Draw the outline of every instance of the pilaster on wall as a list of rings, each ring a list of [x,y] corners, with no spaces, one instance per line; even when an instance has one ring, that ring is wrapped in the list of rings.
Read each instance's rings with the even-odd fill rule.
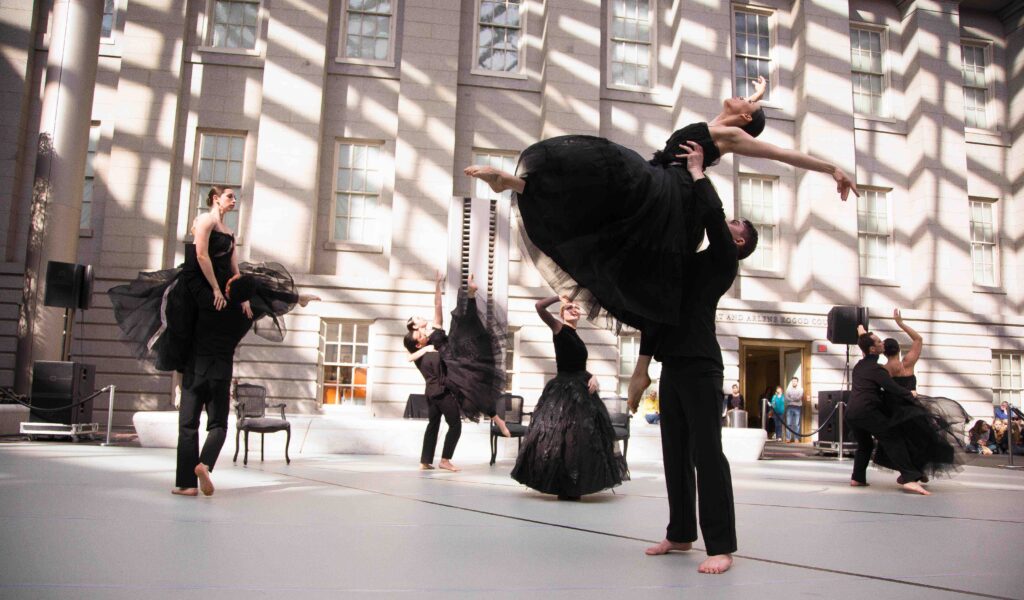
[[[1010,186],[1010,197],[1000,212],[1001,221],[1002,278],[1011,303],[1019,314],[1024,303],[1024,275],[1020,272],[1024,264],[1024,4],[1018,3],[1013,12],[1003,15],[1007,45],[1008,127],[1011,143],[1007,156],[1006,173]]]
[[[836,165],[852,178],[856,176],[856,161],[850,61],[849,0],[797,0],[794,10],[794,77],[795,115],[794,134],[796,149]],[[857,198],[851,194],[845,203],[839,199],[833,178],[827,174],[797,169],[796,184],[798,214],[794,229],[797,233],[796,250],[801,258],[793,263],[800,269],[794,275],[800,288],[800,301],[827,304],[853,304],[859,301],[859,264],[857,226]],[[822,247],[831,247],[834,252],[819,252]]]
[[[541,109],[541,139],[568,134],[598,135],[600,128],[601,56],[601,0],[548,0],[544,7],[543,52],[545,59],[542,76]]]
[[[959,11],[957,0],[906,0],[899,5],[903,14],[906,64],[907,156],[903,158],[910,164],[907,197],[916,220],[906,225],[911,253],[908,296],[918,299],[916,309],[970,312],[973,276],[971,260],[966,171],[966,151],[962,83]]]
[[[322,133],[328,15],[331,9],[330,0],[313,0],[301,4],[276,3],[266,12],[268,19],[265,62],[262,86],[262,107],[257,136],[256,171],[250,222],[251,260],[276,260],[294,273],[306,273],[311,271],[314,223],[318,208],[318,170]]]
[[[24,244],[18,244],[18,215],[26,210],[27,206],[25,195],[21,193],[26,157],[31,154],[27,149],[25,141],[31,137],[29,117],[33,98],[30,67],[33,63],[34,42],[36,35],[34,28],[33,16],[38,8],[34,3],[25,2],[0,5],[0,20],[5,26],[5,33],[0,42],[0,56],[8,67],[0,72],[0,121],[7,125],[0,129],[0,206],[7,206],[7,210],[0,211],[0,258],[4,261],[23,261]]]
[[[460,22],[460,8],[457,2],[438,3],[427,0],[407,0],[400,14],[404,21],[404,32],[398,105],[398,120],[395,157],[395,184],[392,214],[392,257],[389,270],[392,277],[420,278],[442,267],[442,253],[447,246],[436,239],[435,234],[445,235],[455,172],[455,142],[459,41],[459,29],[452,25]]]

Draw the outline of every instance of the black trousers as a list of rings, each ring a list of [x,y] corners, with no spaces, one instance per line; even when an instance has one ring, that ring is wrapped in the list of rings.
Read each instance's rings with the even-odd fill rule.
[[[451,459],[461,434],[461,418],[459,402],[449,391],[442,396],[435,398],[428,398],[429,411],[428,416],[428,423],[424,435],[421,459],[421,464],[433,464],[441,418],[443,416],[448,427],[443,446],[442,459]]]
[[[665,538],[678,544],[697,540],[697,509],[695,493],[700,494],[699,523],[708,555],[717,555],[735,552],[737,548],[734,505],[729,464],[722,450],[721,433],[721,417],[723,374],[721,365],[709,359],[671,359],[664,362],[660,382],[661,439],[669,505],[669,522]]]
[[[194,470],[199,463],[205,464],[212,471],[225,441],[230,407],[230,379],[196,379],[190,381],[188,386],[183,385],[179,415],[179,426],[177,456],[176,486],[182,488],[196,488],[198,483]],[[207,436],[200,453],[199,444],[199,434],[200,416],[205,407],[207,414]]]
[[[888,417],[882,411],[868,408],[861,412],[847,416],[847,422],[857,443],[857,449],[854,456],[853,471],[851,479],[860,483],[866,483],[866,471],[874,449],[874,438],[884,448],[886,456],[900,474],[904,482],[915,482],[920,480],[924,474],[913,463],[903,438],[899,436],[897,428],[892,428]]]

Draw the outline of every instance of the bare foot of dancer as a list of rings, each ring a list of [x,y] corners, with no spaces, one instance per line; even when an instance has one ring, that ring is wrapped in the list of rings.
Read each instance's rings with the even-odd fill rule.
[[[923,495],[930,495],[932,493],[923,488],[919,482],[910,482],[902,484],[902,490],[908,493],[913,493]]]
[[[299,306],[303,307],[307,306],[310,302],[315,301],[321,301],[321,298],[315,295],[311,294],[300,294],[298,300]]]
[[[657,544],[646,549],[644,553],[650,556],[663,555],[673,551],[678,551],[680,552],[692,550],[692,543],[676,543],[665,539]]]
[[[442,459],[439,463],[439,468],[444,470],[448,470],[454,472],[458,472],[462,470],[453,464],[447,459]]]
[[[194,471],[199,480],[199,485],[200,489],[205,496],[213,496],[215,489],[208,469],[205,464],[201,463],[195,467]]]
[[[866,482],[859,482],[855,480],[851,480],[850,482],[850,486],[853,487],[866,487],[870,485]]]
[[[521,178],[489,166],[477,165],[472,165],[464,169],[464,173],[468,176],[478,178],[485,182],[496,194],[510,189],[519,193],[523,192],[525,188],[525,181]]]
[[[177,495],[188,496],[193,497],[197,496],[199,492],[197,488],[174,488],[171,492],[172,494]]]
[[[492,419],[492,421],[498,428],[501,432],[503,436],[507,438],[511,438],[511,434],[509,430],[506,425],[505,421],[499,416],[495,415]]]
[[[433,470],[436,468],[432,465],[427,463],[421,463],[420,465],[420,469],[423,470]]]
[[[702,562],[697,571],[705,574],[723,574],[731,568],[733,560],[730,554],[723,554],[710,556]]]

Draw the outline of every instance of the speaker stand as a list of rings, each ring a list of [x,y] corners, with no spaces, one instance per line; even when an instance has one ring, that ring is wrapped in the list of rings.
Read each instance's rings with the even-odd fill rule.
[[[75,308],[66,308],[65,310],[63,336],[63,342],[61,360],[66,362],[70,362],[72,340],[73,338],[73,331],[75,312]]]

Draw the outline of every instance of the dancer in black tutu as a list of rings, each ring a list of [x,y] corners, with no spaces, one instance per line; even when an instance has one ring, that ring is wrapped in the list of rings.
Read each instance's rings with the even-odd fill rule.
[[[837,166],[798,151],[781,148],[755,139],[765,127],[765,114],[755,98],[727,98],[721,113],[709,123],[694,123],[674,132],[650,162],[634,151],[603,138],[580,135],[561,136],[533,144],[521,154],[518,176],[486,166],[472,165],[464,173],[482,180],[497,192],[513,189],[525,250],[554,291],[581,303],[591,321],[602,315],[640,329],[646,321],[677,325],[686,319],[679,312],[684,288],[688,285],[686,271],[701,240],[699,219],[690,218],[694,183],[678,153],[691,141],[702,146],[705,168],[717,163],[722,155],[730,153],[770,159],[832,175],[844,201],[851,190],[857,194],[855,183]]]
[[[407,323],[408,332],[402,341],[426,382],[425,392],[429,407],[428,424],[425,431],[421,457],[421,469],[431,469],[442,415],[448,426],[439,467],[446,470],[460,471],[451,461],[461,433],[461,415],[477,422],[481,414],[486,415],[508,438],[509,432],[503,419],[496,414],[496,402],[505,385],[504,356],[504,333],[498,325],[486,326],[478,313],[475,296],[477,289],[473,276],[469,276],[466,289],[460,291],[456,307],[453,311],[450,331],[447,335],[443,329],[442,290],[443,278],[438,272],[435,290],[435,306],[434,323],[429,323],[421,317],[411,317]]]
[[[884,352],[883,340],[869,331],[859,335],[858,344],[864,354],[853,370],[851,399],[845,416],[857,443],[850,486],[867,486],[866,469],[874,450],[874,461],[878,466],[900,472],[897,482],[905,491],[925,495],[931,494],[923,486],[932,476],[956,470],[962,461],[964,426],[969,417],[959,404],[946,398],[915,397],[908,389],[898,384],[878,362],[878,356]],[[875,450],[875,438],[879,445]]]
[[[911,348],[905,355],[901,355],[901,349],[899,341],[894,338],[883,339],[884,354],[886,361],[883,366],[896,383],[904,387],[917,396],[917,380],[914,368],[920,357],[924,346],[923,337],[903,320],[899,309],[894,309],[893,316],[895,322],[911,339]],[[859,326],[858,333],[864,333],[863,326]]]
[[[235,253],[234,234],[224,225],[223,216],[234,209],[236,200],[233,188],[214,186],[208,194],[209,211],[195,219],[193,226],[195,243],[186,245],[186,261],[180,268],[140,274],[132,283],[111,288],[108,292],[124,341],[133,348],[137,357],[153,361],[157,369],[167,371],[176,370],[183,373],[181,405],[179,411],[178,459],[175,494],[189,496],[198,495],[197,485],[209,496],[214,490],[210,475],[226,436],[234,352],[239,342],[255,324],[257,333],[270,340],[281,341],[285,332],[281,317],[298,304],[304,306],[318,297],[297,294],[292,278],[281,265],[238,263]],[[207,439],[200,454],[198,443],[199,415],[205,407],[208,414]]]
[[[599,388],[597,378],[585,370],[589,352],[575,329],[580,317],[580,306],[566,298],[554,296],[537,302],[535,306],[540,318],[552,329],[558,375],[547,383],[532,415],[529,430],[524,440],[511,476],[522,484],[544,493],[553,494],[564,500],[578,500],[581,496],[617,486],[629,478],[627,466],[615,443],[614,432],[607,409],[597,394]],[[548,311],[548,307],[562,300],[560,312],[561,320],[555,319]]]

